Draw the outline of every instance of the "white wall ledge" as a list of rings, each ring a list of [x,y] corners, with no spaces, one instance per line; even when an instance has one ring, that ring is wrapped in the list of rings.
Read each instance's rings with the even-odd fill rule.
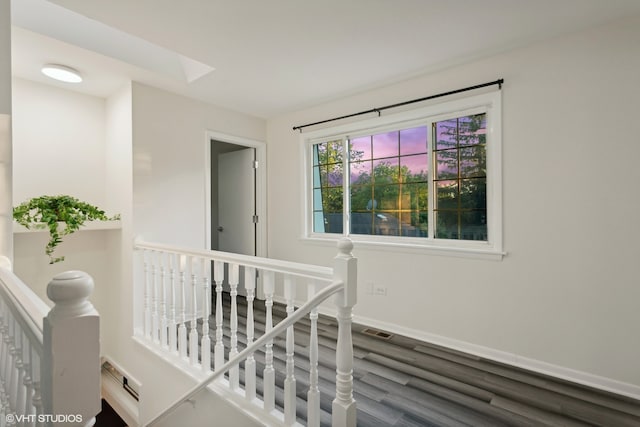
[[[86,231],[109,230],[122,229],[121,220],[112,220],[108,221],[89,221],[84,224],[76,232]],[[28,233],[47,232],[48,234],[48,228],[46,228],[46,224],[42,222],[42,227],[36,226],[30,229],[28,229],[20,224],[14,221],[13,226],[13,230],[14,234]]]

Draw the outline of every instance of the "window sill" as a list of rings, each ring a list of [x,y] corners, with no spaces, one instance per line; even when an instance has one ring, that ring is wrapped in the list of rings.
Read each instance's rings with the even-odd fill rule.
[[[424,244],[408,242],[402,242],[396,241],[386,242],[367,239],[367,236],[351,235],[347,237],[351,239],[356,249],[361,248],[366,249],[421,254],[490,260],[501,261],[507,253],[488,247],[456,247],[433,244]],[[344,237],[343,235],[337,235],[329,237],[313,235],[315,236],[303,236],[300,240],[305,243],[335,247],[340,239]]]

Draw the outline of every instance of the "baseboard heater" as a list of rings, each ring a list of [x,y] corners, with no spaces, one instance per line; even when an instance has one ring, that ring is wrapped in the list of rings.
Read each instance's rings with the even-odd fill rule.
[[[130,380],[121,372],[108,361],[104,361],[102,365],[102,371],[107,374],[111,377],[117,382],[122,385],[122,388],[128,393],[137,401],[139,401],[139,393],[137,384],[132,384]]]
[[[107,357],[103,356],[101,369],[102,379],[102,396],[116,412],[126,423],[126,425],[134,427],[139,425],[139,397],[141,386],[139,382],[133,378],[123,369]]]

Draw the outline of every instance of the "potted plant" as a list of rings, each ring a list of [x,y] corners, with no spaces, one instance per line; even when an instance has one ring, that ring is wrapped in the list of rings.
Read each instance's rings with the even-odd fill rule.
[[[49,256],[49,263],[53,264],[64,260],[64,256],[54,257],[53,252],[62,241],[62,237],[76,231],[87,221],[107,221],[120,219],[119,215],[108,217],[105,212],[97,207],[67,195],[60,195],[56,196],[41,196],[30,199],[13,208],[13,219],[28,229],[34,228],[41,229],[48,228],[50,238],[44,252]]]

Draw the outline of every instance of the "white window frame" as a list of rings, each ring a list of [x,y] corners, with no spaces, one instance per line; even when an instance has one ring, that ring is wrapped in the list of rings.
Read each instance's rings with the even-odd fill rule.
[[[302,223],[303,227],[302,240],[307,242],[332,243],[343,237],[349,237],[356,246],[404,250],[414,250],[444,255],[465,256],[494,259],[501,259],[504,254],[502,246],[502,154],[501,91],[493,91],[487,93],[431,105],[425,107],[309,132],[301,133],[302,145],[301,156],[303,164],[303,200],[304,206]],[[429,134],[429,189],[428,193],[430,233],[428,237],[410,237],[349,234],[348,217],[350,212],[349,191],[344,191],[343,209],[344,213],[344,225],[342,234],[313,232],[313,181],[312,148],[314,144],[339,139],[344,140],[422,125],[427,126]],[[433,144],[431,132],[433,122],[480,113],[486,113],[487,197],[487,221],[488,241],[479,241],[444,239],[434,239],[433,234],[433,217],[432,154]],[[348,160],[345,160],[343,189],[349,189],[349,181]],[[348,147],[343,143],[345,152],[343,158],[348,159]]]

